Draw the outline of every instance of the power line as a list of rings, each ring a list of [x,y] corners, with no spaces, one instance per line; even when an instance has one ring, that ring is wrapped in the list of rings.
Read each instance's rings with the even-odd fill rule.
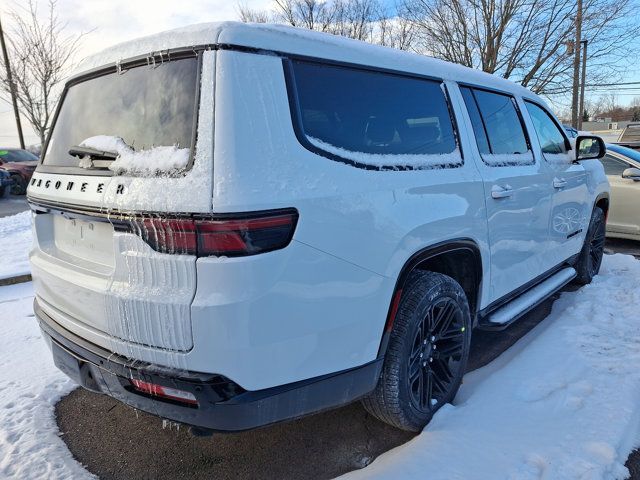
[[[590,84],[586,84],[586,87],[608,87],[615,86],[636,85],[640,85],[640,81],[635,81],[631,82],[610,83]]]

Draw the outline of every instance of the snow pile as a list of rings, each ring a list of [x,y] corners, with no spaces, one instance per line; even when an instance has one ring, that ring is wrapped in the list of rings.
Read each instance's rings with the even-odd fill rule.
[[[640,442],[640,330],[639,321],[640,291],[637,286],[640,275],[640,263],[631,256],[605,256],[601,273],[591,284],[573,293],[565,293],[556,301],[548,318],[493,363],[466,376],[454,406],[445,406],[422,433],[410,442],[383,455],[363,470],[350,474],[351,478],[508,479],[622,479],[630,475],[624,465],[629,454]]]
[[[120,137],[104,135],[99,135],[97,136],[89,137],[81,142],[79,146],[90,148],[97,150],[116,153],[120,155],[123,153],[130,153],[134,150]]]
[[[188,165],[190,149],[176,146],[160,146],[145,150],[136,151],[124,142],[122,138],[104,135],[97,135],[81,141],[80,146],[108,152],[113,152],[117,154],[117,158],[109,165],[109,169],[118,174],[134,174],[144,176],[152,176],[160,172],[167,173],[175,172],[183,169]],[[84,157],[81,162],[81,166],[85,165]]]
[[[307,138],[311,144],[320,149],[343,158],[363,164],[379,167],[403,167],[407,166],[420,169],[429,168],[456,167],[462,165],[462,158],[457,147],[453,152],[442,154],[377,154],[351,151],[327,143],[315,137],[307,136]]]
[[[23,275],[30,273],[30,268],[28,260],[28,255],[32,245],[31,216],[31,211],[27,211],[14,215],[0,218],[0,239],[2,239],[2,248],[0,266],[0,279],[16,276]]]
[[[529,165],[534,163],[533,155],[531,151],[519,154],[482,154],[481,156],[483,161],[487,164],[495,167],[502,166],[525,165]]]
[[[75,388],[74,384],[54,366],[49,350],[41,337],[32,309],[33,293],[31,283],[0,287],[0,304],[3,314],[0,318],[0,363],[2,370],[0,377],[0,478],[33,479],[68,479],[93,478],[72,456],[60,438],[54,415],[54,404],[63,396]]]

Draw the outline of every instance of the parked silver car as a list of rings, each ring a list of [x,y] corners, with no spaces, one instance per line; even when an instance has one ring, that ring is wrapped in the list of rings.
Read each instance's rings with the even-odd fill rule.
[[[640,210],[637,206],[640,202],[640,152],[623,146],[612,144],[607,144],[607,154],[601,159],[611,188],[610,206],[606,230],[607,237],[635,239],[640,240]]]

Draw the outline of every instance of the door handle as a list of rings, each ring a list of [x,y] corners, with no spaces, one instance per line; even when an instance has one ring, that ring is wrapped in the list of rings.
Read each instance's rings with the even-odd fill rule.
[[[512,196],[514,191],[513,190],[509,185],[505,185],[504,187],[497,185],[493,185],[491,192],[491,194],[492,198],[497,199],[510,197]]]
[[[553,183],[554,188],[563,188],[567,185],[567,181],[563,178],[557,179],[559,178],[554,178]]]

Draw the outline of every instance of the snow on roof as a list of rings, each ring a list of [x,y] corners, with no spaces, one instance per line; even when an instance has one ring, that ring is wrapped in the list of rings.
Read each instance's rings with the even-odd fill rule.
[[[137,56],[163,51],[168,49],[211,44],[226,44],[281,52],[404,71],[441,78],[447,80],[464,81],[533,97],[537,97],[528,90],[506,79],[480,71],[430,57],[371,44],[330,34],[282,25],[233,22],[214,22],[197,24],[167,31],[119,44],[87,58],[81,63],[76,73],[111,64]]]

